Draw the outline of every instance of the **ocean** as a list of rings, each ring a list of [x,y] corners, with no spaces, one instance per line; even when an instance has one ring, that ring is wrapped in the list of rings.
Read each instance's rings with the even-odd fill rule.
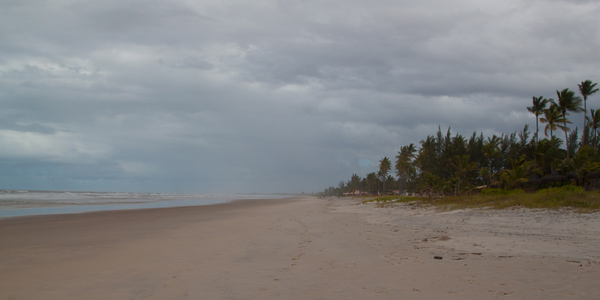
[[[38,191],[16,190],[0,190],[0,218],[21,216],[77,213],[97,211],[154,208],[206,205],[224,203],[234,200],[255,199],[279,199],[289,197],[289,195],[277,194],[194,194],[172,193],[139,193],[117,192],[88,192],[66,191]]]

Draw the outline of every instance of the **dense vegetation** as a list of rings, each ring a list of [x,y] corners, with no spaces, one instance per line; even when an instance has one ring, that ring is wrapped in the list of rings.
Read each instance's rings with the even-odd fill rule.
[[[443,210],[447,210],[477,208],[489,208],[500,209],[512,207],[537,208],[547,208],[554,209],[568,207],[576,210],[580,212],[594,212],[600,210],[600,192],[596,191],[585,191],[582,187],[568,185],[560,187],[541,189],[533,193],[526,193],[521,189],[483,189],[481,193],[477,195],[460,195],[456,196],[439,198],[419,197],[397,196],[386,196],[366,197],[363,203],[373,203],[379,207],[389,207],[403,204],[412,207],[433,207]]]
[[[396,189],[401,193],[416,193],[430,195],[458,195],[478,191],[484,186],[506,189],[525,188],[534,190],[550,186],[569,185],[589,186],[589,176],[600,170],[600,110],[591,109],[588,114],[587,103],[588,97],[598,92],[597,83],[587,80],[578,84],[579,94],[569,89],[557,90],[557,98],[532,97],[532,105],[526,109],[536,116],[536,127],[534,133],[530,132],[529,126],[525,125],[522,131],[486,137],[481,133],[474,132],[469,138],[459,134],[453,135],[449,127],[444,134],[440,127],[435,135],[430,135],[420,141],[420,150],[413,144],[402,146],[396,155],[394,165],[388,157],[381,158],[378,171],[369,173],[364,178],[354,173],[347,182],[341,181],[338,186],[326,188],[323,195],[340,195],[347,193],[387,194]],[[584,127],[580,136],[578,127],[570,128],[574,115],[583,112]],[[557,135],[564,132],[564,140]],[[396,176],[391,175],[392,166]]]

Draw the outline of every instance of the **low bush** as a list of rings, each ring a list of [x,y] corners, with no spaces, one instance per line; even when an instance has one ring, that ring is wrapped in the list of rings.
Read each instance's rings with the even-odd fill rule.
[[[472,208],[487,208],[500,209],[512,207],[543,208],[551,209],[564,208],[571,208],[586,212],[595,211],[600,211],[600,193],[596,191],[584,191],[581,187],[569,185],[565,186],[545,189],[537,191],[534,193],[526,193],[521,189],[510,190],[498,189],[485,189],[478,195],[470,195],[448,196],[434,199],[421,197],[389,196],[376,197],[362,202],[365,203],[375,203],[380,207],[387,207],[402,203],[413,202],[418,205],[432,206],[442,210],[450,210]]]

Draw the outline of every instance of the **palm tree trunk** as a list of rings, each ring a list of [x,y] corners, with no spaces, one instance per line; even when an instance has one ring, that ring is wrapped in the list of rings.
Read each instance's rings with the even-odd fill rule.
[[[455,190],[455,195],[456,197],[460,188],[460,178],[458,178],[458,181],[457,186]]]
[[[566,122],[566,117],[564,120],[564,130],[563,128],[565,135],[565,147],[567,151],[567,159],[571,158],[570,157],[569,152],[569,147],[567,131]]]
[[[585,95],[583,95],[584,103],[584,129],[585,129],[589,128],[587,126],[587,96]],[[589,145],[589,130],[584,130],[583,144],[585,145]]]
[[[539,118],[537,114],[536,117],[536,142],[539,142],[539,131],[538,122]]]
[[[587,98],[584,94],[583,100],[584,98],[584,128],[587,128]],[[585,145],[586,143],[587,145],[587,140],[586,142],[584,138]]]
[[[489,177],[489,186],[491,189],[492,181],[492,163],[490,160],[488,173]]]

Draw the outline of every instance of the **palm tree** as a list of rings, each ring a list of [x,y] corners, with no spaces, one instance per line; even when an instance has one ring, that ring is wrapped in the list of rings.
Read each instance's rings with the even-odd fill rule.
[[[547,173],[548,174],[552,172],[552,166],[554,162],[560,158],[560,153],[559,148],[562,143],[562,141],[553,137],[549,140],[547,139],[543,139],[535,146],[534,151],[535,162],[536,162],[535,168],[539,168],[542,174]]]
[[[584,111],[581,105],[583,101],[581,97],[575,95],[575,92],[567,88],[560,91],[557,90],[558,102],[558,106],[562,115],[563,119],[563,126],[562,130],[564,131],[565,135],[565,141],[568,141],[567,133],[569,129],[566,124],[567,124],[567,117],[569,112],[574,112],[576,113]],[[569,154],[567,150],[567,158],[569,158]]]
[[[596,150],[586,145],[583,145],[574,156],[573,162],[573,166],[577,175],[579,185],[585,186],[587,174],[598,171],[600,168],[600,163],[594,158],[598,156]]]
[[[379,175],[383,182],[383,191],[385,194],[385,182],[388,174],[391,168],[391,162],[388,157],[384,157],[384,158],[380,160],[380,166]]]
[[[539,128],[538,126],[539,116],[543,114],[544,109],[545,109],[547,104],[549,101],[548,99],[544,99],[543,96],[535,97],[536,96],[532,97],[532,104],[534,104],[530,107],[527,107],[527,110],[532,113],[536,116],[536,141],[539,141]]]
[[[500,152],[500,144],[501,140],[498,136],[494,135],[490,138],[488,136],[487,141],[483,146],[483,151],[486,158],[487,156],[489,169],[488,167],[489,183],[491,187],[492,181],[492,177],[494,174],[493,161],[499,156]]]
[[[533,166],[533,162],[527,160],[526,156],[523,156],[518,159],[510,159],[512,168],[510,169],[505,169],[502,174],[501,177],[504,184],[509,187],[515,187],[519,185],[528,181],[529,174],[531,171]]]
[[[593,137],[592,136],[593,146],[595,147],[597,143],[597,136],[598,130],[600,127],[600,111],[592,109],[589,111],[591,112],[590,117],[586,117],[587,121],[587,126],[592,129]]]
[[[544,132],[547,137],[548,135],[548,129],[550,129],[550,133],[551,139],[553,136],[553,131],[559,128],[563,129],[563,125],[560,125],[566,118],[562,115],[558,106],[551,98],[550,100],[551,104],[550,107],[544,110],[544,117],[540,118],[540,122],[548,124],[545,126],[545,130]],[[570,123],[569,121],[566,122]]]
[[[587,98],[591,95],[597,92],[598,92],[598,88],[595,88],[597,84],[598,83],[594,83],[590,80],[585,80],[587,81],[583,81],[578,85],[581,96],[583,97],[584,107],[585,116],[584,121],[584,127],[587,127]]]
[[[411,145],[401,147],[401,149],[396,157],[396,163],[395,167],[399,180],[399,187],[402,191],[406,189],[406,184],[411,175],[415,173],[414,159],[416,158],[416,149],[413,143],[409,144]]]
[[[463,178],[466,180],[468,179],[468,173],[477,169],[477,165],[476,162],[472,162],[469,155],[455,155],[450,163],[450,164],[455,170],[455,176],[457,180],[457,185],[455,191],[456,196],[460,190],[460,185]]]

